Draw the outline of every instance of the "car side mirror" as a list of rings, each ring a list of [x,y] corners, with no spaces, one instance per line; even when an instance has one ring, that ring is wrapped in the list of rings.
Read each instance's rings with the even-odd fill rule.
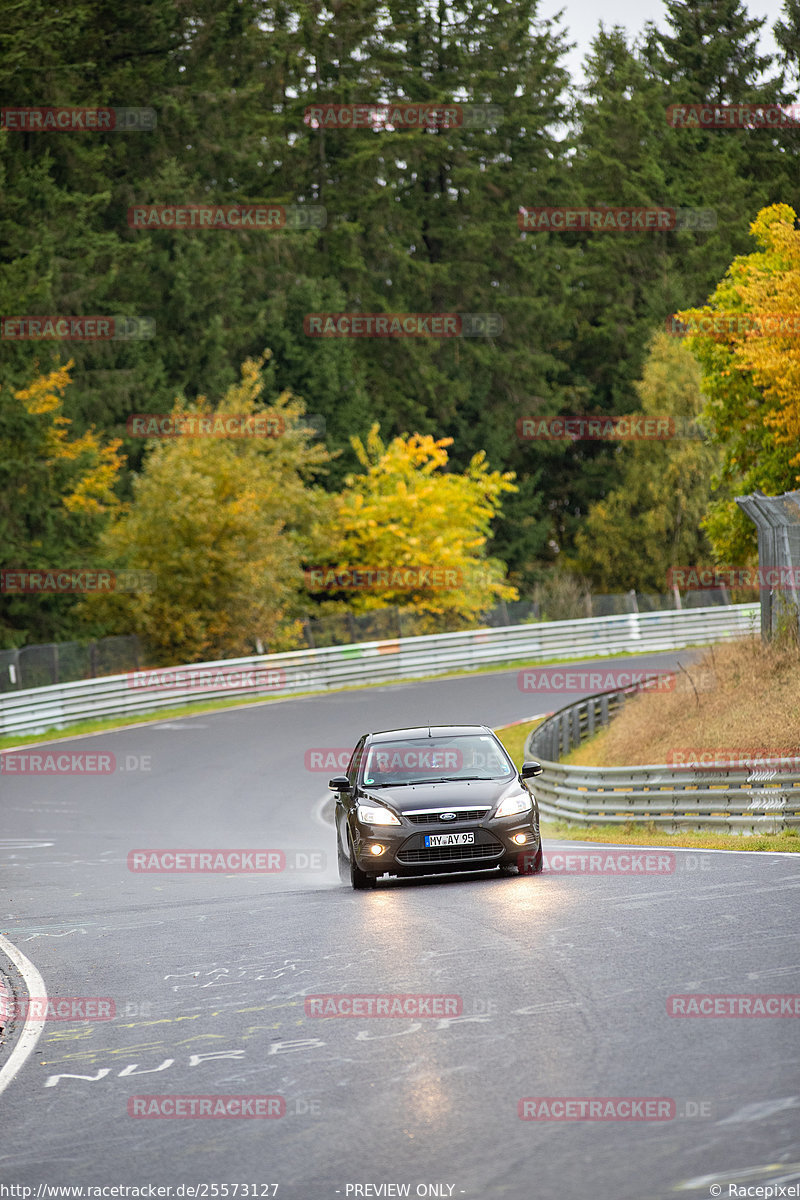
[[[520,773],[522,778],[525,779],[538,776],[542,774],[543,768],[539,762],[531,761],[524,762]]]
[[[344,791],[348,791],[352,788],[350,782],[347,776],[337,776],[331,778],[328,785],[331,790],[339,792]]]

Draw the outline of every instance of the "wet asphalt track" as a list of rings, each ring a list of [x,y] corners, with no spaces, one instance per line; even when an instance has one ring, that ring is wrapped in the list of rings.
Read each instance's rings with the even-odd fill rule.
[[[311,773],[303,765],[307,749],[351,746],[363,729],[475,720],[496,726],[556,706],[518,692],[515,671],[283,701],[73,740],[58,749],[114,753],[119,768],[110,776],[57,778],[0,775],[0,930],[40,971],[50,997],[111,997],[117,1014],[112,1021],[47,1022],[31,1056],[0,1097],[0,1183],[10,1185],[147,1185],[229,1184],[228,1196],[268,1196],[305,1200],[408,1194],[489,1200],[632,1200],[729,1195],[729,1185],[787,1184],[800,1178],[800,1047],[796,1019],[681,1019],[667,1016],[666,997],[676,993],[798,993],[798,861],[784,856],[677,853],[675,873],[651,876],[460,877],[434,882],[405,881],[360,894],[338,884],[332,831],[321,812],[329,772]],[[151,848],[273,848],[301,854],[298,867],[267,875],[135,874],[126,867],[130,849]],[[456,993],[463,1003],[461,1017],[317,1019],[304,1014],[307,993]],[[280,1095],[286,1114],[273,1120],[133,1119],[125,1106],[133,1095]],[[523,1121],[517,1105],[525,1097],[658,1097],[674,1101],[675,1117],[662,1121]],[[14,1029],[0,1048],[0,1069],[15,1044]],[[687,653],[636,660],[665,666]]]

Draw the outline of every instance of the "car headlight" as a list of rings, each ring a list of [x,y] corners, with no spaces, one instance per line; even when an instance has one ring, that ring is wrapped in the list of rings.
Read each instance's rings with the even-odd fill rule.
[[[495,814],[496,817],[506,817],[527,812],[532,806],[532,799],[529,793],[523,795],[518,794],[511,795],[502,801]]]
[[[384,807],[374,807],[363,805],[357,805],[357,816],[359,821],[365,824],[376,825],[400,825],[400,822],[394,814]]]

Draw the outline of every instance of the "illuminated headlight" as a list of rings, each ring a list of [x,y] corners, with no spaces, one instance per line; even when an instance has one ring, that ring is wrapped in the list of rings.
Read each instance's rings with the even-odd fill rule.
[[[400,825],[400,822],[396,816],[387,809],[382,807],[374,807],[363,805],[357,805],[357,816],[359,821],[364,824],[377,825]]]
[[[496,817],[506,817],[526,812],[530,810],[532,806],[532,800],[529,794],[521,795],[511,795],[501,802],[495,814]]]

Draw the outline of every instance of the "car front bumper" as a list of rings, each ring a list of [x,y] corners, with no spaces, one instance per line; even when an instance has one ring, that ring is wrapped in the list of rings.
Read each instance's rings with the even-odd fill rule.
[[[538,828],[533,812],[445,829],[439,826],[418,828],[370,825],[355,822],[352,829],[357,865],[365,872],[376,874],[413,875],[487,869],[499,866],[519,865],[521,856],[533,856],[539,848]],[[472,844],[431,848],[425,846],[425,836],[430,834],[472,832],[475,839]],[[377,844],[384,848],[381,854],[373,854],[370,848]],[[513,842],[514,835],[525,835],[525,843]]]

